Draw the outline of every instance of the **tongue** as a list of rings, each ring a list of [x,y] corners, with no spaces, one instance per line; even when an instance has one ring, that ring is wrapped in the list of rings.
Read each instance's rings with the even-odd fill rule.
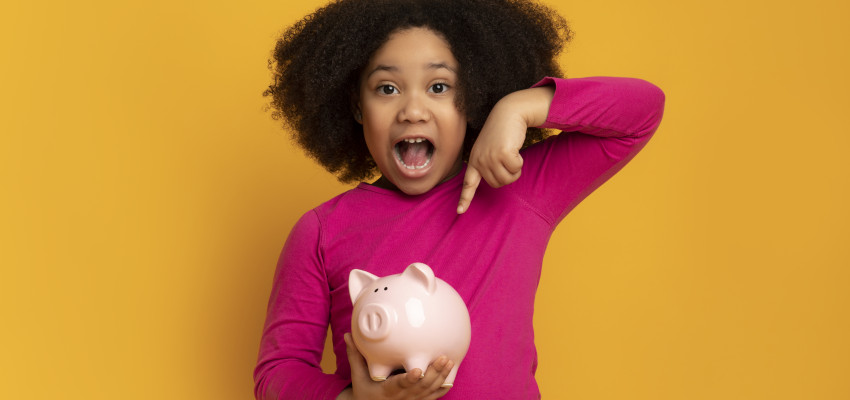
[[[399,153],[404,164],[408,166],[422,166],[428,161],[428,152],[430,145],[427,141],[417,143],[410,143],[404,142],[400,143]]]

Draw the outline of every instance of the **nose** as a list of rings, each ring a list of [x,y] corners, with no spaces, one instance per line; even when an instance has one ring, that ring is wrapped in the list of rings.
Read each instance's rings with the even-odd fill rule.
[[[404,102],[399,112],[398,117],[399,122],[404,122],[415,123],[428,121],[430,117],[430,113],[427,106],[427,101],[424,93],[408,93],[404,98]]]
[[[366,305],[361,309],[358,320],[358,328],[364,337],[371,340],[376,341],[386,338],[390,333],[397,317],[395,312],[390,308],[382,304],[374,303]]]

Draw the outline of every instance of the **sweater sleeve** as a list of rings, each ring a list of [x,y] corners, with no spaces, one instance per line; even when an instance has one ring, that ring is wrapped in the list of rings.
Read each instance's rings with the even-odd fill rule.
[[[266,320],[261,340],[258,360],[254,373],[256,399],[334,399],[350,382],[336,375],[324,374],[320,366],[329,319],[330,301],[329,286],[323,267],[319,249],[321,229],[316,213],[312,211],[301,217],[292,230],[285,244],[278,263],[269,300]]]
[[[546,121],[542,127],[564,131],[522,151],[524,161],[521,178],[513,184],[515,191],[545,219],[554,226],[588,195],[617,172],[640,151],[659,126],[662,117],[665,97],[659,88],[643,80],[631,78],[597,77],[565,79],[547,77],[533,86],[555,85],[555,92]]]

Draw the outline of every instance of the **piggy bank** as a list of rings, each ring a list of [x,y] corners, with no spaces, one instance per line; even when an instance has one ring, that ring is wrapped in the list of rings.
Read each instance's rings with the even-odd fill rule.
[[[352,337],[357,348],[366,360],[371,378],[376,381],[384,381],[395,369],[404,368],[407,372],[417,367],[424,373],[431,362],[441,355],[448,357],[454,365],[442,386],[452,387],[458,369],[469,347],[471,335],[470,319],[465,303],[456,291],[446,282],[436,277],[430,267],[419,262],[409,265],[403,273],[380,278],[363,270],[353,269],[349,277],[349,290],[353,305],[352,326]]]

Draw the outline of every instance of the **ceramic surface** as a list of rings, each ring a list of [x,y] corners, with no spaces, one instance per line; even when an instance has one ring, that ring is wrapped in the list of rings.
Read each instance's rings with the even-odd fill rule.
[[[470,318],[465,304],[457,292],[447,282],[435,277],[430,267],[422,263],[413,263],[400,274],[378,277],[366,271],[355,269],[351,271],[349,278],[349,291],[354,306],[352,318],[352,337],[357,348],[366,359],[372,380],[383,381],[396,369],[403,368],[407,371],[417,368],[424,372],[432,361],[441,355],[446,356],[455,363],[443,386],[452,386],[459,367],[468,349],[471,336]]]

